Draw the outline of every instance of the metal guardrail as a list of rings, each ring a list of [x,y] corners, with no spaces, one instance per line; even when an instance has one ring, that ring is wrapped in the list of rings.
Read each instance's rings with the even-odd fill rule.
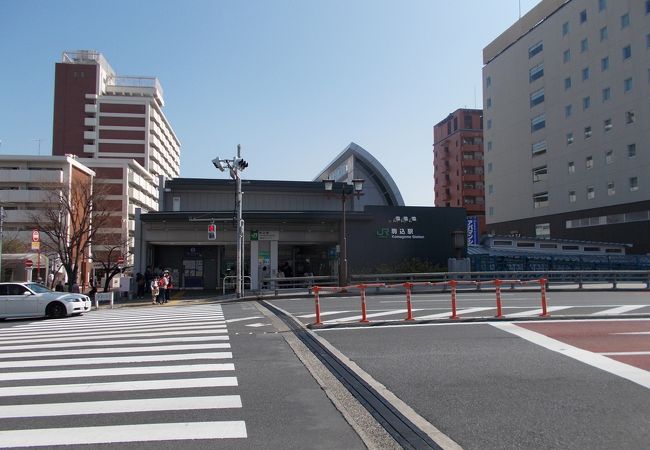
[[[531,280],[543,278],[547,279],[549,284],[577,284],[580,290],[585,284],[606,283],[612,284],[612,288],[616,289],[619,283],[626,282],[642,283],[646,285],[646,289],[650,289],[650,271],[644,270],[590,270],[588,271],[500,271],[478,272],[448,272],[426,273],[382,274],[351,275],[351,284],[364,283],[395,283],[429,281],[434,282],[443,282],[453,280],[467,280],[484,281],[498,279],[504,279]],[[476,289],[481,289],[479,284]]]
[[[237,276],[225,276],[222,281],[223,289],[223,295],[227,294],[226,293],[226,289],[235,289],[237,285]],[[243,276],[244,284],[244,290],[248,286],[249,291],[251,287],[251,276]]]

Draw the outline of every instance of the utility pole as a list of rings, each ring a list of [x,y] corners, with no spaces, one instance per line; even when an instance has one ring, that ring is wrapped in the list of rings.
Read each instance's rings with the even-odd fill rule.
[[[2,256],[3,234],[3,230],[4,222],[6,215],[4,208],[5,207],[0,207],[0,281],[2,281]]]

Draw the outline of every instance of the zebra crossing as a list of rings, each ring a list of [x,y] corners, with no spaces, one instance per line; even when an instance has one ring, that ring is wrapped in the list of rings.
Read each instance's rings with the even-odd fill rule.
[[[638,304],[636,305],[565,305],[549,306],[546,311],[553,316],[561,317],[566,316],[623,316],[633,314],[650,314],[650,304]],[[339,310],[321,310],[320,315],[324,325],[348,324],[358,322],[362,319],[362,315],[356,310],[346,308]],[[376,307],[368,310],[366,316],[369,321],[392,322],[403,321],[407,315],[407,309],[399,308],[386,308]],[[424,320],[447,319],[451,316],[451,310],[447,307],[425,307],[418,306],[411,309],[415,320]],[[530,306],[503,306],[503,316],[509,318],[517,318],[536,317],[543,313],[541,308]],[[497,309],[493,306],[481,307],[459,307],[456,314],[460,317],[479,319],[494,317]],[[313,322],[316,313],[298,313],[294,315],[306,324]]]
[[[66,445],[92,445],[137,442],[184,441],[185,448],[192,442],[211,447],[210,440],[237,439],[247,438],[246,422],[242,419],[242,407],[225,318],[221,306],[213,305],[94,311],[80,317],[24,323],[0,330],[0,448]]]

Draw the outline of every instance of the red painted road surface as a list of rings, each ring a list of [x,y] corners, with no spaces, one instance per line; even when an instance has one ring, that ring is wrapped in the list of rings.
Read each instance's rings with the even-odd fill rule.
[[[547,336],[551,338],[594,353],[603,354],[607,357],[626,364],[645,370],[650,372],[650,320],[621,320],[537,323],[519,323],[518,326]],[[644,353],[635,355],[610,355],[606,353],[629,353],[627,352]]]

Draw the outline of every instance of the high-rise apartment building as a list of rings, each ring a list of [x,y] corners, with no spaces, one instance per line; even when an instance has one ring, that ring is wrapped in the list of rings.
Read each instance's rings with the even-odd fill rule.
[[[75,52],[64,52],[61,62],[56,64],[55,75],[53,130],[53,155],[76,155],[83,164],[96,172],[96,182],[111,185],[111,196],[115,217],[114,227],[106,231],[113,237],[113,244],[123,243],[126,266],[131,265],[135,242],[135,207],[145,212],[158,210],[158,189],[160,176],[168,179],[178,177],[180,170],[180,143],[162,110],[164,104],[163,91],[158,79],[151,77],[118,76],[101,53],[81,49]],[[95,245],[93,252],[97,254],[102,250]]]
[[[487,230],[491,233],[633,243],[632,253],[650,252],[650,183],[647,176],[650,171],[650,103],[650,1],[580,0],[542,0],[539,4],[486,47],[483,52],[484,66],[483,71],[486,207]]]
[[[458,109],[434,126],[434,205],[440,207],[462,207],[466,209],[468,216],[476,216],[483,217],[485,212],[484,203],[483,133],[483,115],[482,110],[474,109]]]

